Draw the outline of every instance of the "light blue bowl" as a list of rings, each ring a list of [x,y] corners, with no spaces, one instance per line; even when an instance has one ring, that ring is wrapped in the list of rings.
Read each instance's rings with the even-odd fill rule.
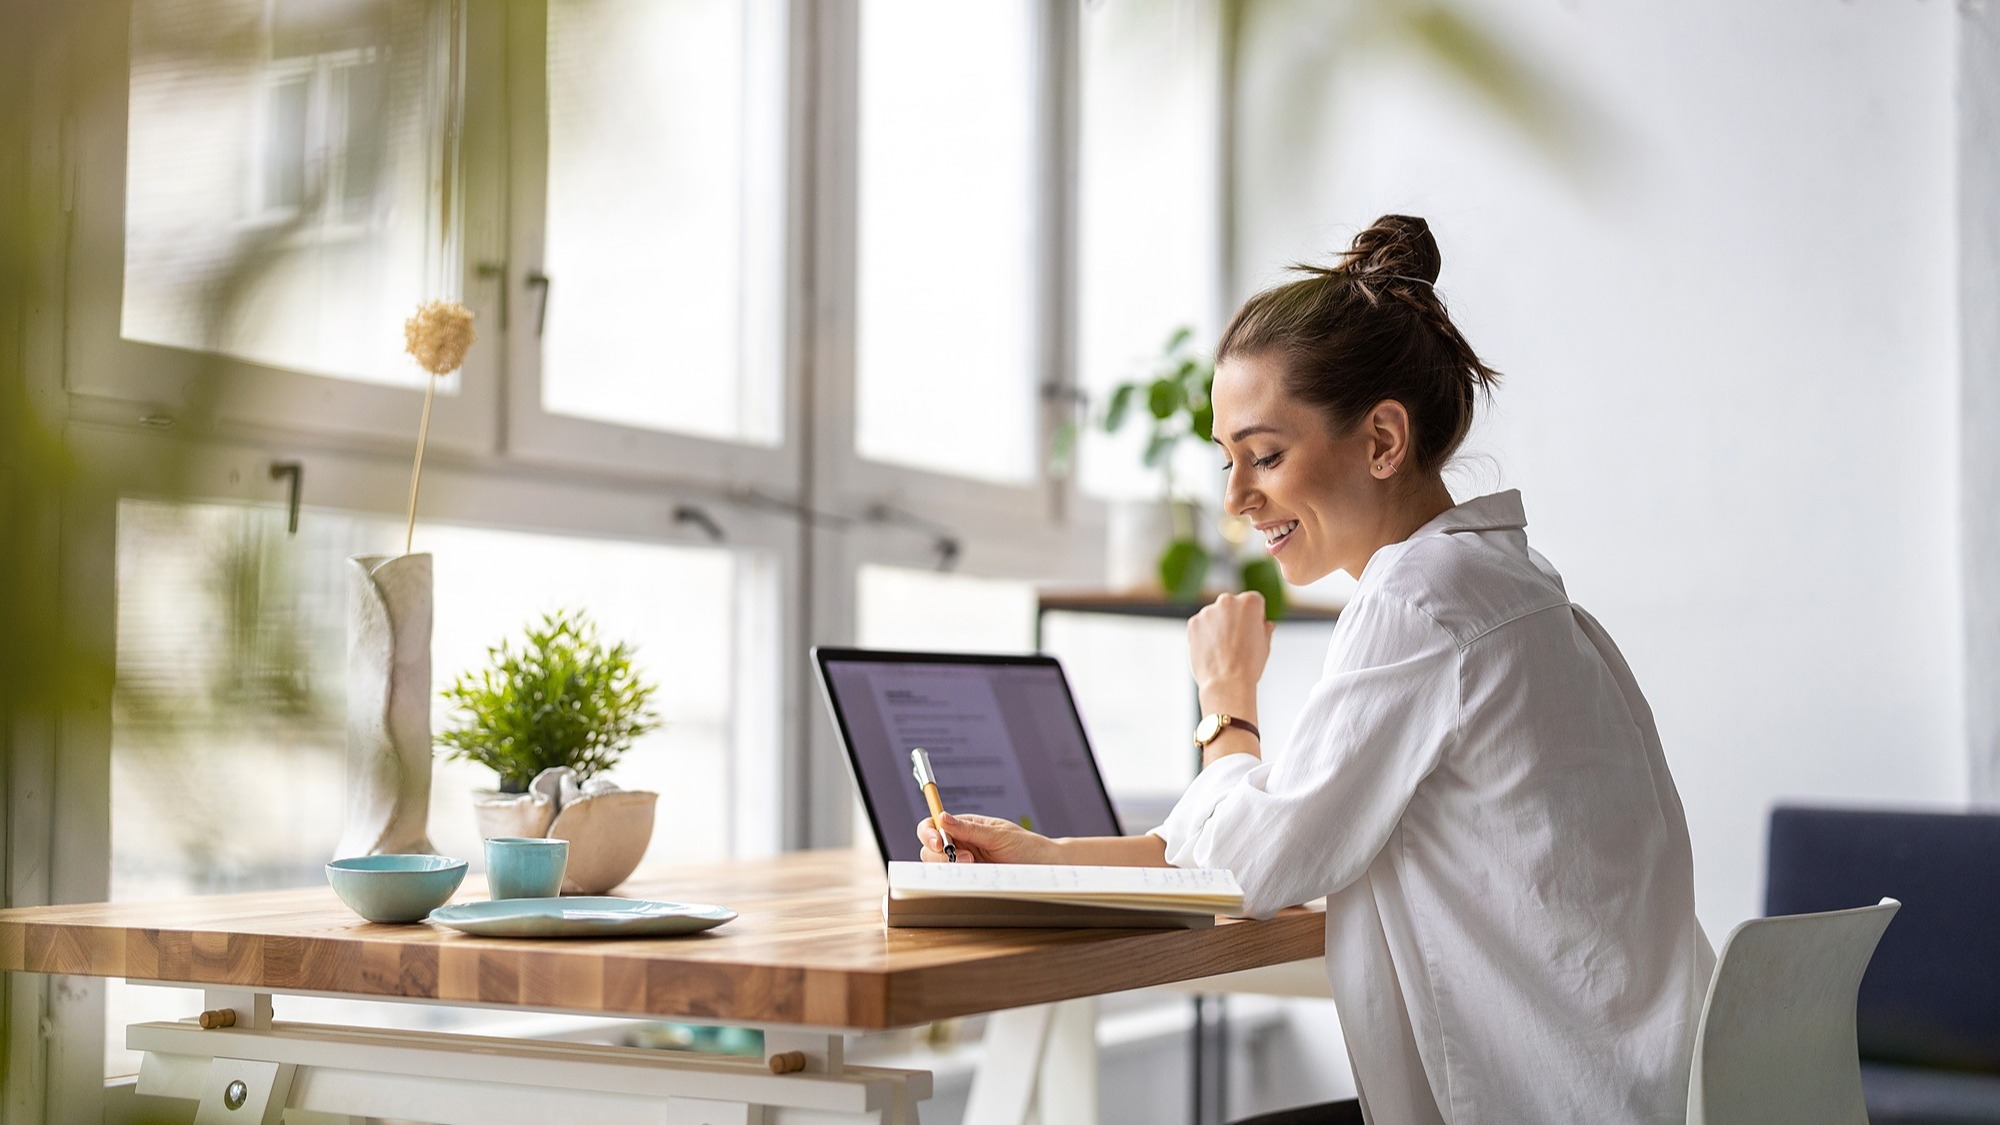
[[[327,879],[341,900],[364,919],[380,923],[406,923],[419,921],[450,898],[466,876],[468,866],[466,860],[432,855],[405,855],[390,854],[337,859],[327,864]]]

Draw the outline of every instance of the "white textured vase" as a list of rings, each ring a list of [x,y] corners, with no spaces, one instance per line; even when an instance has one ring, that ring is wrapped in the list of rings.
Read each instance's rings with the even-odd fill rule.
[[[432,558],[428,553],[393,556],[357,556],[348,558],[347,778],[347,816],[337,856],[397,853],[428,854],[434,851],[426,833],[432,762],[430,715],[432,607]]]

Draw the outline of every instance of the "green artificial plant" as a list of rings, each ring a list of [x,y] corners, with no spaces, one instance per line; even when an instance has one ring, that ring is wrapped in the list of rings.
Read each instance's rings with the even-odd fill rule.
[[[1200,597],[1214,565],[1235,566],[1242,589],[1259,591],[1265,598],[1267,617],[1277,620],[1287,605],[1282,577],[1274,561],[1267,555],[1239,561],[1230,545],[1214,551],[1200,537],[1199,526],[1204,510],[1200,501],[1179,495],[1174,474],[1175,453],[1189,438],[1206,444],[1213,441],[1213,361],[1193,348],[1193,330],[1183,326],[1171,335],[1151,370],[1137,380],[1120,384],[1112,389],[1100,425],[1109,434],[1142,417],[1150,430],[1142,457],[1144,465],[1162,472],[1162,494],[1173,512],[1174,538],[1164,547],[1156,568],[1163,587],[1172,597],[1189,602]]]
[[[441,694],[464,718],[464,723],[438,736],[449,759],[471,761],[497,772],[502,792],[522,792],[543,769],[568,766],[583,780],[610,768],[639,736],[659,726],[649,703],[656,687],[641,681],[632,663],[632,647],[623,642],[608,646],[599,640],[595,624],[582,611],[558,611],[527,627],[518,650],[506,640],[490,648],[487,666],[466,671]]]

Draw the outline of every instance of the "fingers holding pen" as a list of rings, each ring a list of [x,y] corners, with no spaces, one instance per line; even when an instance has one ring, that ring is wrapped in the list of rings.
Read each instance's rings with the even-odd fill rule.
[[[918,825],[918,836],[923,849],[921,859],[925,862],[947,862],[951,859],[944,851],[945,843],[944,834],[939,831],[935,818],[926,818]],[[958,839],[964,822],[948,813],[943,816],[945,833],[950,834],[957,854],[956,861],[961,863],[978,861],[973,849],[965,847]]]

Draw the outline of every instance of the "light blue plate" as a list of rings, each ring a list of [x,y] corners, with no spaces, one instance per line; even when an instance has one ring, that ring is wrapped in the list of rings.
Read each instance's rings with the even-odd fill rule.
[[[439,907],[427,916],[431,922],[480,936],[609,938],[688,934],[719,926],[737,917],[736,912],[716,906],[606,897],[567,897],[510,899],[463,903]]]

